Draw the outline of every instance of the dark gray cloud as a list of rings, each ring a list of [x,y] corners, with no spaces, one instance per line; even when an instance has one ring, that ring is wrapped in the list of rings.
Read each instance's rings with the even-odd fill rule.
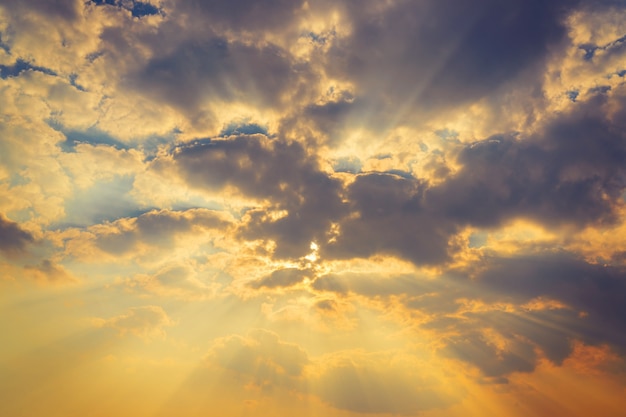
[[[513,372],[530,372],[534,370],[538,359],[532,343],[514,338],[513,343],[509,342],[506,352],[499,351],[494,343],[490,341],[479,331],[470,331],[468,333],[450,338],[446,347],[445,352],[456,358],[473,364],[481,371],[483,375],[493,382],[502,383],[507,382],[507,378],[502,375],[507,375]]]
[[[309,104],[303,109],[301,114],[297,113],[282,121],[282,129],[286,130],[293,127],[294,123],[300,129],[303,120],[306,120],[315,130],[324,134],[329,144],[335,144],[340,142],[342,138],[342,134],[346,132],[346,127],[350,125],[352,114],[358,112],[360,102],[358,99],[356,104],[352,96],[345,94],[346,96],[336,101],[332,101],[321,104]],[[361,119],[361,116],[355,118]]]
[[[517,305],[522,305],[536,299],[556,300],[568,307],[561,309],[549,309],[522,313],[500,312],[473,313],[466,315],[470,322],[460,323],[454,328],[488,327],[494,329],[511,341],[521,340],[539,348],[548,359],[559,365],[571,353],[573,340],[579,340],[592,345],[608,344],[623,354],[626,350],[626,271],[622,268],[591,264],[565,253],[547,254],[508,258],[494,258],[485,260],[484,269],[476,274],[470,286],[471,290],[466,296],[489,303],[498,302],[511,302]],[[519,370],[515,364],[498,363],[501,374]],[[525,363],[535,366],[538,361],[529,356]],[[479,368],[496,364],[478,363]],[[461,272],[461,282],[468,276]],[[453,338],[452,346],[459,340]]]
[[[311,276],[310,271],[294,268],[286,268],[273,271],[268,275],[254,282],[250,283],[250,286],[257,289],[262,287],[269,288],[289,287],[301,282],[306,278]]]
[[[430,188],[426,197],[429,205],[456,223],[484,227],[496,226],[509,219],[519,217],[532,218],[549,226],[568,225],[581,226],[592,223],[611,223],[617,219],[617,207],[623,204],[621,195],[626,186],[626,135],[622,116],[625,110],[623,97],[612,98],[602,93],[583,103],[579,103],[571,113],[556,118],[540,132],[521,139],[511,135],[498,135],[476,143],[462,150],[457,161],[463,165],[462,169],[439,186]],[[606,110],[610,106],[617,110],[615,116],[608,118]]]
[[[191,230],[193,227],[212,228],[221,228],[226,227],[230,224],[217,212],[205,209],[192,209],[187,211],[177,212],[164,210],[149,212],[138,217],[136,223],[138,231],[145,237],[152,241],[157,240],[163,236],[169,236],[174,234]]]
[[[582,317],[571,308],[519,312],[493,311],[465,314],[463,319],[435,320],[424,327],[452,334],[444,338],[445,345],[443,353],[474,365],[487,377],[495,379],[491,382],[505,382],[507,375],[516,372],[532,372],[539,364],[541,357],[545,357],[554,364],[561,365],[573,352],[575,340],[591,345],[608,344],[620,354],[624,354],[624,325],[616,326],[608,326],[603,322],[610,317]],[[489,335],[492,330],[498,339],[492,339]]]
[[[10,257],[17,255],[24,252],[29,244],[33,243],[35,239],[32,234],[22,229],[19,224],[8,219],[2,214],[0,214],[0,252],[1,252]]]
[[[475,277],[474,281],[478,289],[472,297],[489,301],[496,299],[512,301],[520,305],[538,297],[545,297],[558,300],[571,307],[575,313],[585,313],[576,325],[570,324],[571,328],[578,329],[579,337],[584,337],[587,342],[596,344],[605,342],[626,349],[626,296],[626,271],[621,267],[615,267],[596,264],[590,264],[567,253],[489,259],[485,261],[486,268]],[[483,293],[481,289],[489,290]]]
[[[513,372],[532,372],[543,357],[559,365],[572,353],[574,340],[595,346],[607,344],[623,355],[626,351],[626,269],[589,263],[567,252],[546,252],[512,257],[488,257],[467,267],[444,272],[439,280],[425,279],[411,274],[384,276],[374,273],[336,273],[318,277],[312,284],[313,290],[343,295],[354,294],[378,300],[387,300],[395,306],[399,300],[407,309],[420,311],[427,318],[422,327],[444,335],[444,353],[472,364],[493,381],[505,382],[502,378]],[[468,308],[463,300],[470,300],[494,307],[475,311]],[[488,334],[492,331],[506,343],[502,350]],[[502,309],[503,305],[516,306],[514,311]],[[533,307],[533,303],[548,303],[542,307]],[[560,303],[550,306],[549,302]]]
[[[295,19],[296,14],[303,4],[303,0],[270,0],[260,3],[253,0],[237,0],[225,2],[196,0],[181,1],[176,5],[178,10],[203,19],[213,25],[221,29],[255,32],[279,31],[290,25]]]
[[[193,186],[213,190],[220,190],[227,186],[233,186],[245,195],[267,202],[271,209],[286,211],[286,216],[273,220],[265,210],[252,210],[248,212],[250,221],[241,232],[243,237],[253,239],[271,239],[277,242],[276,256],[297,257],[309,253],[311,241],[321,241],[331,224],[332,219],[337,218],[344,209],[340,198],[341,184],[320,170],[316,159],[308,154],[301,143],[271,140],[262,135],[235,136],[227,140],[210,140],[198,141],[175,148],[172,157],[182,176]]]
[[[191,209],[186,211],[173,211],[165,210],[148,212],[139,216],[131,222],[117,222],[112,224],[113,229],[99,235],[96,243],[99,248],[107,252],[120,255],[131,251],[139,241],[154,246],[167,247],[172,245],[177,234],[189,232],[195,229],[217,229],[229,227],[230,223],[217,213],[207,209]]]
[[[328,70],[333,76],[345,78],[357,83],[357,96],[368,102],[373,117],[378,117],[384,111],[404,105],[424,111],[453,107],[493,94],[498,88],[529,70],[536,71],[547,57],[550,48],[564,39],[567,33],[563,20],[567,12],[580,2],[575,0],[560,0],[548,2],[537,0],[515,0],[504,3],[494,0],[466,2],[461,0],[427,1],[403,0],[383,6],[375,2],[345,1],[344,6],[353,31],[347,38],[339,39],[333,44],[329,52]],[[401,116],[416,115],[412,112]]]
[[[421,264],[435,264],[447,261],[449,254],[449,238],[456,230],[456,226],[424,205],[424,192],[427,187],[426,183],[416,179],[404,178],[391,174],[376,173],[359,175],[348,188],[346,194],[350,210],[347,216],[340,221],[340,232],[335,241],[322,247],[323,256],[333,258],[367,257],[379,253],[391,254]]]
[[[275,107],[287,104],[285,95],[296,96],[299,90],[306,90],[313,79],[307,64],[294,62],[288,52],[275,45],[270,44],[258,47],[227,39],[214,35],[207,35],[205,39],[185,41],[166,52],[158,53],[138,71],[130,75],[127,84],[129,88],[138,89],[147,95],[169,103],[192,114],[202,107],[208,99],[215,101],[239,102],[262,107]]]
[[[18,13],[31,12],[39,14],[49,19],[54,18],[61,19],[67,22],[75,21],[78,18],[83,2],[79,0],[31,0],[27,3],[19,0],[3,0],[2,5],[14,12]]]
[[[319,301],[314,304],[314,308],[321,312],[333,312],[337,311],[337,302],[331,299],[324,299]]]
[[[458,250],[451,238],[464,227],[496,227],[515,218],[533,219],[549,227],[573,226],[581,228],[591,224],[611,224],[617,221],[626,182],[626,170],[623,163],[626,158],[626,107],[623,88],[592,96],[589,100],[577,103],[571,112],[555,116],[534,133],[525,137],[514,134],[497,135],[461,148],[455,160],[462,168],[435,185],[406,173],[361,173],[346,187],[320,169],[315,158],[308,155],[302,144],[269,139],[263,135],[243,135],[224,140],[202,140],[179,146],[171,154],[183,178],[196,187],[218,190],[234,185],[242,194],[267,202],[272,210],[286,210],[286,216],[272,220],[264,209],[248,211],[250,221],[242,233],[245,238],[275,240],[278,244],[277,256],[301,256],[307,253],[310,241],[319,242],[321,255],[328,259],[364,258],[377,254],[394,255],[417,264],[443,264]],[[329,231],[334,222],[340,231],[334,237]]]
[[[392,254],[419,264],[438,264],[446,261],[456,248],[450,245],[450,238],[462,227],[469,225],[476,227],[495,227],[515,218],[530,218],[550,227],[572,226],[583,227],[590,224],[611,224],[619,219],[619,207],[623,206],[622,195],[626,186],[626,168],[623,163],[626,158],[626,110],[623,87],[609,93],[597,94],[587,101],[578,103],[571,112],[556,116],[536,133],[523,138],[513,134],[496,135],[463,148],[456,159],[462,168],[439,184],[432,186],[425,180],[380,173],[360,174],[345,192],[350,213],[339,221],[340,233],[334,242],[322,247],[322,254],[331,258],[367,257],[377,253]]]

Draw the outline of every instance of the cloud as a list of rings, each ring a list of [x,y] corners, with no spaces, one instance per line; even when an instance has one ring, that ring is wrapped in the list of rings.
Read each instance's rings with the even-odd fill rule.
[[[439,264],[449,260],[455,249],[450,239],[465,226],[496,227],[516,218],[530,218],[549,227],[574,226],[581,228],[589,224],[614,224],[619,218],[619,208],[624,206],[621,196],[626,186],[626,175],[622,162],[626,156],[621,115],[624,111],[622,88],[609,95],[597,95],[578,105],[571,112],[554,117],[540,131],[523,138],[510,134],[497,135],[464,147],[458,154],[457,161],[461,166],[454,174],[431,186],[427,180],[384,173],[362,173],[347,188],[349,214],[338,222],[339,230],[337,238],[321,250],[328,257],[366,257],[379,253],[393,254],[420,264]],[[607,116],[609,107],[613,109],[612,116]]]
[[[451,386],[444,388],[447,378],[442,378],[428,365],[419,361],[415,357],[397,352],[389,353],[364,354],[362,351],[339,353],[328,359],[319,378],[313,382],[314,390],[323,400],[340,409],[366,414],[385,413],[397,415],[414,415],[422,411],[446,407],[458,401],[458,397],[450,394],[458,388]]]
[[[182,177],[190,184],[201,189],[217,191],[233,187],[244,195],[264,203],[268,208],[247,211],[247,224],[239,231],[242,237],[250,239],[272,239],[278,244],[274,255],[280,257],[299,257],[308,254],[311,242],[321,240],[331,225],[331,220],[344,210],[340,197],[341,184],[338,180],[331,178],[321,170],[316,159],[308,155],[301,143],[273,140],[259,134],[232,137],[228,139],[204,140],[182,145],[173,150],[171,160]],[[270,216],[269,210],[285,215]],[[168,160],[154,162],[166,164]]]
[[[609,343],[616,347],[625,346],[623,334],[626,327],[625,315],[626,273],[622,267],[614,267],[587,263],[569,254],[552,254],[495,259],[489,260],[486,268],[475,276],[475,281],[478,287],[477,292],[473,297],[487,300],[497,298],[513,300],[518,303],[522,304],[538,297],[544,297],[560,301],[573,310],[571,320],[566,326],[571,336],[576,337],[588,343],[598,344]],[[480,288],[489,289],[489,293],[480,296]]]
[[[47,259],[47,255],[55,255],[51,251],[45,249],[46,239],[36,238],[34,234],[23,229],[20,224],[10,220],[0,213],[0,252],[8,262],[0,262],[3,278],[10,281],[18,281],[31,280],[41,284],[61,284],[74,283],[78,281],[64,266],[59,264],[56,259]]]
[[[68,242],[67,247],[70,254],[78,255],[99,252],[120,257],[127,255],[133,256],[147,248],[173,248],[177,236],[214,229],[227,229],[230,225],[228,216],[223,213],[205,209],[191,209],[186,211],[154,210],[135,217],[117,219],[115,222],[91,226],[87,232],[75,236]],[[66,234],[72,235],[69,230]]]
[[[250,286],[257,289],[262,288],[271,288],[290,287],[303,281],[304,279],[309,277],[309,271],[296,268],[285,268],[276,270],[256,281],[251,282]]]
[[[309,361],[308,356],[304,350],[296,345],[281,341],[277,334],[263,329],[252,330],[246,337],[236,335],[223,338],[216,341],[206,357],[208,362],[247,376],[256,385],[263,388],[270,389],[274,386],[281,386],[292,387],[297,386]]]
[[[536,1],[513,1],[504,5],[491,0],[468,3],[456,0],[436,1],[407,1],[388,2],[384,5],[373,2],[358,3],[344,2],[341,6],[350,29],[349,35],[336,40],[329,49],[327,71],[337,78],[349,80],[354,83],[357,96],[364,100],[354,110],[367,113],[371,118],[362,121],[388,124],[399,119],[405,122],[443,110],[474,102],[486,96],[497,94],[498,89],[529,71],[536,73],[545,61],[551,48],[559,44],[567,35],[564,18],[577,2],[566,0],[547,3]]]
[[[3,329],[29,329],[7,346],[14,356],[85,330],[71,355],[49,353],[41,363],[55,364],[55,357],[81,357],[81,342],[104,353],[101,341],[116,334],[147,339],[165,338],[168,327],[177,324],[176,340],[164,349],[139,349],[137,343],[123,343],[117,355],[185,365],[151,382],[171,394],[209,345],[202,371],[213,375],[203,381],[223,383],[211,397],[202,383],[179,396],[191,414],[207,414],[204,399],[217,397],[227,416],[251,412],[245,401],[279,414],[300,414],[307,400],[314,414],[459,414],[484,413],[546,415],[543,406],[563,403],[563,393],[549,399],[540,385],[582,370],[620,391],[624,384],[621,365],[626,354],[626,239],[626,85],[625,49],[626,7],[615,0],[481,0],[195,1],[6,1],[0,7],[0,79],[0,278],[7,311]],[[79,387],[91,372],[82,365],[61,377]],[[198,337],[197,314],[220,318]],[[542,394],[541,406],[524,402],[530,386]],[[95,317],[92,332],[77,327],[81,317]],[[108,369],[111,380],[124,375],[121,367]],[[553,384],[572,394],[581,385]],[[11,411],[28,404],[9,398]],[[51,284],[79,281],[80,285],[53,288]],[[136,400],[139,415],[149,403]],[[461,402],[465,383],[472,396]],[[247,331],[250,323],[267,329]],[[167,312],[177,309],[176,324]]]
[[[32,234],[20,228],[19,224],[12,221],[7,218],[2,214],[0,214],[0,252],[4,253],[6,256],[13,257],[25,252],[26,248],[35,241],[35,240]]]
[[[388,312],[412,312],[416,326],[441,342],[443,354],[476,366],[484,376],[500,382],[514,372],[533,372],[543,358],[559,366],[571,355],[576,341],[591,346],[609,346],[621,354],[626,343],[623,336],[626,327],[624,305],[626,274],[623,267],[591,264],[569,253],[561,252],[540,252],[525,255],[503,256],[488,256],[470,265],[443,270],[436,280],[415,272],[402,274],[383,274],[372,272],[331,273],[319,276],[310,288],[323,293],[334,293],[349,301],[356,295],[373,307]]]
[[[92,320],[95,327],[116,329],[121,336],[129,334],[147,340],[162,338],[166,337],[165,327],[173,326],[175,323],[160,306],[148,305],[150,306],[134,307],[130,308],[124,314],[107,319],[96,318]]]
[[[128,293],[144,297],[151,295],[181,299],[202,299],[211,298],[217,289],[230,281],[228,268],[236,268],[233,264],[235,254],[243,255],[235,243],[232,233],[232,217],[224,212],[202,209],[191,209],[178,211],[163,210],[147,212],[136,217],[127,217],[86,227],[73,226],[46,234],[46,241],[57,258],[62,258],[67,265],[86,264],[91,265],[88,275],[92,280],[97,276],[127,287]],[[179,268],[178,273],[170,270]]]
[[[175,298],[189,301],[194,300],[206,300],[216,296],[218,289],[222,286],[224,279],[222,276],[224,272],[208,270],[197,264],[190,263],[174,264],[165,265],[156,271],[148,274],[137,274],[131,278],[125,279],[122,283],[127,290],[151,294],[167,298]]]
[[[505,349],[499,350],[497,346],[483,335],[479,330],[449,339],[446,349],[452,356],[475,365],[488,380],[497,383],[505,383],[509,381],[502,375],[507,375],[513,372],[532,372],[536,367],[538,360],[532,344],[521,340],[507,340],[508,344]]]
[[[136,88],[148,95],[169,103],[188,113],[193,113],[209,104],[207,97],[214,103],[218,100],[226,102],[243,102],[247,105],[274,108],[286,105],[299,88],[304,88],[311,77],[307,75],[307,65],[302,65],[298,69],[291,60],[288,53],[277,46],[272,45],[256,47],[216,36],[204,42],[190,41],[182,43],[171,54],[152,58],[144,67],[131,77],[127,85],[130,88]]]
[[[35,13],[50,18],[59,19],[66,22],[71,22],[77,19],[80,13],[81,2],[76,0],[55,0],[49,1],[41,0],[37,0],[32,3],[24,10],[24,4],[17,0],[6,0],[8,1],[3,5],[15,13]]]
[[[444,407],[458,401],[457,387],[445,376],[432,367],[412,356],[398,352],[386,352],[367,354],[362,351],[351,351],[339,352],[327,357],[311,358],[300,346],[282,341],[275,333],[257,328],[244,337],[235,335],[219,339],[213,345],[206,357],[208,363],[234,372],[245,378],[246,383],[251,383],[267,392],[274,388],[285,387],[303,393],[310,392],[336,408],[363,413],[387,413],[409,415],[425,410]],[[450,386],[444,387],[445,382],[451,382]]]
[[[34,280],[41,283],[58,284],[76,283],[78,280],[62,266],[48,259],[44,259],[38,265],[29,265],[25,266],[23,276]]]
[[[290,1],[286,0],[272,0],[265,2],[262,6],[251,0],[238,0],[232,3],[216,2],[207,2],[193,0],[176,4],[177,12],[183,13],[195,23],[207,25],[220,31],[231,32],[242,34],[253,34],[257,36],[264,37],[270,34],[279,34],[291,30],[298,21],[305,3],[301,0]]]
[[[350,210],[346,217],[338,221],[339,229],[338,234],[334,240],[326,246],[322,246],[322,256],[334,258],[368,257],[375,254],[389,254],[418,263],[427,264],[435,264],[444,262],[448,259],[449,239],[456,230],[455,224],[425,207],[423,196],[428,184],[417,179],[403,178],[396,175],[383,173],[359,174],[353,183],[348,186],[347,193]]]
[[[517,217],[530,218],[551,226],[566,224],[581,226],[591,223],[608,223],[617,221],[617,208],[623,205],[621,194],[626,186],[626,173],[621,163],[626,154],[621,114],[625,111],[623,96],[624,92],[622,88],[611,95],[599,94],[578,105],[568,114],[558,115],[539,132],[520,139],[510,135],[497,135],[464,148],[457,159],[463,167],[439,186],[428,189],[427,196],[433,206],[458,223],[482,227],[498,226],[508,219]],[[606,107],[615,107],[614,116],[607,116]]]

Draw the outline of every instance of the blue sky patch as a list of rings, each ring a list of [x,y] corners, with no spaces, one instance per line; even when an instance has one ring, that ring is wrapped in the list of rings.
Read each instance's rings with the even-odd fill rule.
[[[141,18],[141,17],[160,14],[161,10],[156,6],[152,4],[147,2],[135,1],[127,2],[119,0],[91,0],[91,2],[98,6],[116,6],[121,9],[124,9],[130,11],[133,17]]]
[[[0,78],[5,79],[20,76],[23,72],[28,71],[34,71],[43,73],[49,75],[55,76],[58,74],[50,69],[44,67],[33,65],[27,61],[20,58],[18,58],[16,62],[12,65],[0,65]]]
[[[48,121],[48,124],[54,129],[64,134],[66,140],[58,144],[64,152],[75,152],[75,149],[78,144],[83,143],[94,145],[108,145],[116,148],[126,150],[131,148],[128,145],[95,127],[91,127],[83,131],[66,129],[61,125],[53,121]]]
[[[268,135],[267,128],[255,123],[242,123],[232,122],[225,127],[218,135],[220,137],[225,137],[235,135],[246,135],[259,134]]]

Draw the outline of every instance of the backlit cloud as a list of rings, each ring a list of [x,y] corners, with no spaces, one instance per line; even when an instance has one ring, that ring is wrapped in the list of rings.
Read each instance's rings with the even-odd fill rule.
[[[172,326],[174,323],[160,306],[145,306],[143,307],[135,307],[131,308],[124,314],[107,319],[93,319],[94,326],[114,329],[118,331],[120,335],[130,334],[144,339],[161,338],[166,335],[164,328],[168,326]]]

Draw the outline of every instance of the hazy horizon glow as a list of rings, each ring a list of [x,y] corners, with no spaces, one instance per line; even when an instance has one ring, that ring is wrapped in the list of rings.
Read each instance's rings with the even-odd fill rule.
[[[613,0],[377,0],[159,1],[6,0],[0,3],[0,336],[0,415],[13,416],[329,416],[524,417],[528,416],[617,417],[626,409],[626,3]]]

